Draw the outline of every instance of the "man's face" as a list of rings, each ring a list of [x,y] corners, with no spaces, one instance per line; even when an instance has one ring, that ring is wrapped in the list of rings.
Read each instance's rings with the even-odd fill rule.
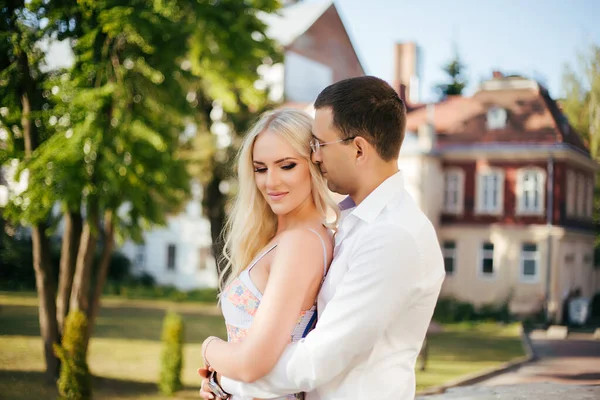
[[[320,147],[318,151],[313,153],[311,158],[314,163],[318,164],[327,182],[329,189],[334,192],[345,195],[350,193],[353,185],[355,172],[354,168],[355,166],[354,159],[356,155],[355,150],[350,141],[326,144]],[[335,142],[341,139],[340,132],[333,126],[333,114],[331,108],[328,107],[316,110],[315,119],[313,123],[313,137],[321,143]]]

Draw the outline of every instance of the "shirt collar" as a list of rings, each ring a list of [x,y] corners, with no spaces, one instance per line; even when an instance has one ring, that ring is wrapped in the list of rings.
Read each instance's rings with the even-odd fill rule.
[[[370,223],[374,221],[384,208],[395,196],[404,191],[404,182],[402,172],[399,171],[384,181],[367,196],[351,213],[357,217],[368,223]]]
[[[350,196],[348,196],[342,200],[338,205],[340,211],[345,211],[352,208],[356,207],[356,205]]]

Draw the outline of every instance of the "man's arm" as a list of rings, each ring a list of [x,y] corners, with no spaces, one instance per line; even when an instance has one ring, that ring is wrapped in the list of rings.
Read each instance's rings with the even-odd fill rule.
[[[246,384],[223,377],[220,382],[227,392],[249,397],[270,398],[301,391],[310,391],[332,380],[354,363],[357,358],[371,350],[376,342],[396,315],[406,310],[418,292],[422,274],[421,257],[414,237],[400,227],[390,224],[374,226],[365,232],[350,256],[349,267],[335,294],[320,317],[316,328],[301,341],[288,345],[275,367],[269,375],[251,384]]]

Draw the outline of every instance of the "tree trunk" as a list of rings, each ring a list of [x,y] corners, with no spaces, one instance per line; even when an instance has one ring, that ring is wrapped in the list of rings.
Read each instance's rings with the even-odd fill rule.
[[[79,310],[83,312],[87,315],[89,310],[89,296],[90,280],[93,267],[93,261],[97,243],[98,229],[98,210],[97,206],[90,206],[88,218],[86,219],[81,236],[71,294],[70,303],[70,311]]]
[[[37,292],[39,301],[39,319],[41,335],[44,345],[44,353],[46,365],[46,377],[49,382],[57,380],[59,367],[59,362],[53,350],[53,343],[59,343],[59,335],[56,317],[56,285],[51,264],[49,261],[49,243],[45,233],[45,225],[37,225],[32,228],[33,262],[33,266],[35,271]]]
[[[205,188],[204,201],[204,212],[210,222],[211,228],[212,248],[216,263],[217,272],[219,276],[224,266],[221,261],[221,256],[223,251],[224,243],[222,233],[225,223],[226,216],[225,211],[226,196],[218,189],[222,179],[216,174]]]
[[[59,342],[59,336],[56,315],[56,282],[50,258],[50,248],[48,239],[46,235],[46,224],[40,223],[32,227],[33,266],[36,278],[36,285],[39,302],[39,315],[40,331],[44,345],[44,356],[46,364],[46,380],[53,381],[57,380],[59,369],[59,362],[53,350],[53,345]],[[27,55],[23,51],[19,58],[19,63],[24,79],[21,87],[22,91],[21,96],[22,115],[21,119],[25,148],[25,159],[29,160],[39,144],[38,132],[35,125],[31,123],[32,102],[36,90],[35,83],[31,77]]]
[[[106,279],[114,246],[114,233],[113,212],[108,210],[105,214],[104,223],[104,234],[103,249],[95,283],[95,287],[93,293],[89,311],[87,342],[91,338],[96,317],[100,308],[100,300],[102,292]]]
[[[57,302],[57,318],[59,330],[62,338],[64,330],[64,321],[69,309],[69,303],[80,240],[82,232],[82,218],[80,212],[69,212],[64,213],[64,231],[62,241],[60,264],[59,284]]]

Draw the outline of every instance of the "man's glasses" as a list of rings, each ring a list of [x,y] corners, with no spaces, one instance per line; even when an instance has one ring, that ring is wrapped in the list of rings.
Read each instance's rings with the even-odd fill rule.
[[[311,149],[314,153],[318,153],[322,147],[330,144],[344,142],[355,139],[358,136],[354,136],[352,137],[351,137],[334,141],[327,142],[321,143],[318,139],[314,138],[311,139],[310,144]]]

